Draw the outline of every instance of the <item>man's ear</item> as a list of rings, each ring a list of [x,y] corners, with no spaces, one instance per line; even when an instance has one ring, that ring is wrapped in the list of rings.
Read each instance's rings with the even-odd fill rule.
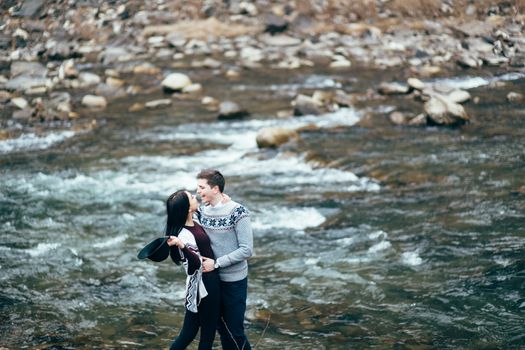
[[[218,185],[216,185],[212,187],[212,190],[214,194],[216,194],[220,192]]]

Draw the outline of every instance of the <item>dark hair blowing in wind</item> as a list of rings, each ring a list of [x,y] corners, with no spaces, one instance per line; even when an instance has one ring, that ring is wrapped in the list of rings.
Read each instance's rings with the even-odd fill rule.
[[[188,196],[185,190],[180,190],[170,195],[166,202],[166,207],[167,219],[165,235],[169,236],[178,236],[184,225],[186,221],[190,206]],[[175,256],[171,254],[172,260],[178,264],[180,263],[179,257],[175,253]]]

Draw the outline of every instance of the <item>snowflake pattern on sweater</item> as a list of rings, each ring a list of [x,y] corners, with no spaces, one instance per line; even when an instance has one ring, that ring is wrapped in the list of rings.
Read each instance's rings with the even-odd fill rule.
[[[201,224],[206,227],[216,229],[228,229],[232,227],[243,217],[249,215],[248,210],[244,206],[240,205],[236,207],[228,217],[215,217],[205,216],[201,217]]]

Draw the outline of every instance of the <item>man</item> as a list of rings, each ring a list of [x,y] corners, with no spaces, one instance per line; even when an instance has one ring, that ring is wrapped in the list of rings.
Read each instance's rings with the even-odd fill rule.
[[[200,222],[210,239],[213,252],[216,260],[203,258],[203,271],[207,272],[219,269],[221,284],[221,315],[218,328],[220,335],[223,350],[250,350],[251,346],[244,332],[244,316],[246,308],[248,267],[247,259],[253,255],[253,235],[250,222],[249,213],[245,207],[231,200],[224,203],[222,201],[225,182],[223,175],[217,170],[205,169],[197,175],[198,192],[204,204],[200,209]]]

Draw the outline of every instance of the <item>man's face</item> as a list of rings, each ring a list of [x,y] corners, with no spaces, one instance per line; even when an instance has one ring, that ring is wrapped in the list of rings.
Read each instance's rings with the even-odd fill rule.
[[[207,204],[211,203],[211,202],[217,193],[218,191],[217,185],[213,187],[215,188],[211,188],[206,179],[198,179],[197,186],[197,192],[199,196],[200,196],[203,203]]]

